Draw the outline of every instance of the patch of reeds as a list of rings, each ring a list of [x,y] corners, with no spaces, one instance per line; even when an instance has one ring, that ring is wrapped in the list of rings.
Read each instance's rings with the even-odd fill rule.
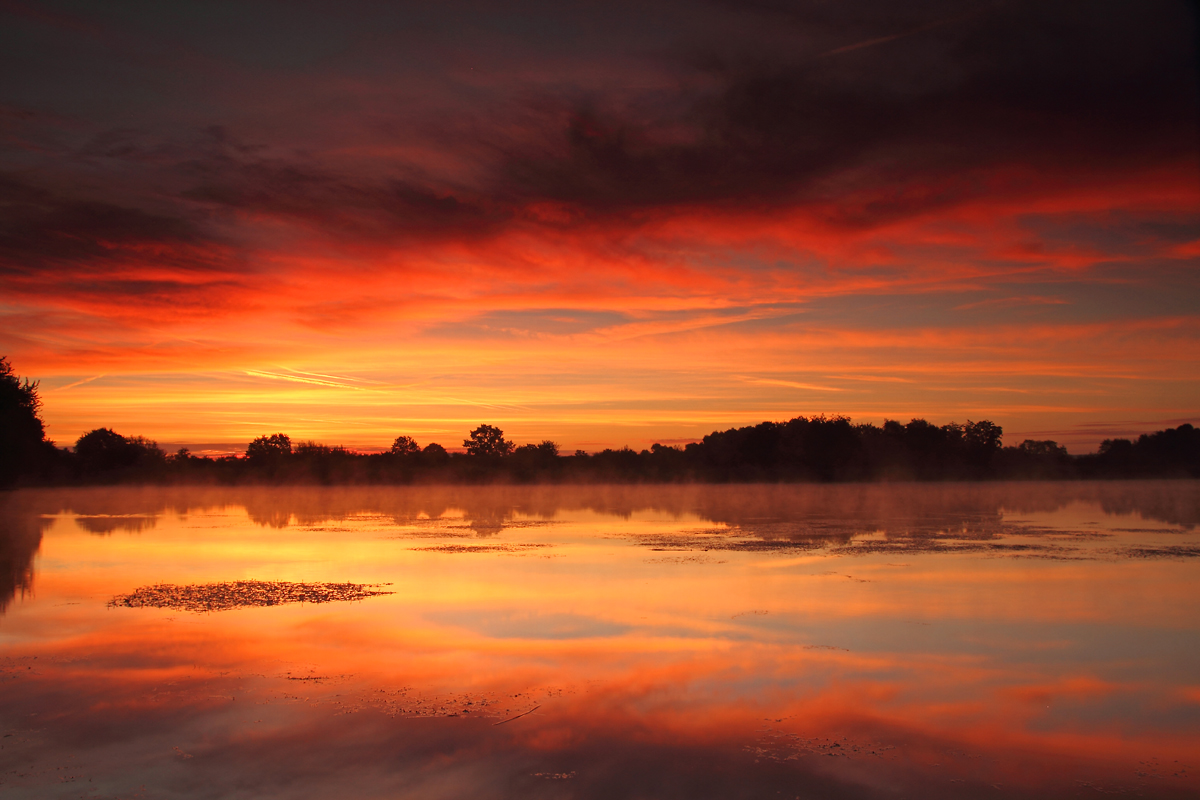
[[[242,580],[216,583],[184,585],[160,584],[142,587],[129,594],[116,596],[109,601],[108,607],[141,608],[164,608],[197,612],[220,611],[253,606],[272,606],[290,603],[322,603],[361,600],[368,597],[394,593],[377,589],[388,584],[321,583],[304,583],[281,581]]]

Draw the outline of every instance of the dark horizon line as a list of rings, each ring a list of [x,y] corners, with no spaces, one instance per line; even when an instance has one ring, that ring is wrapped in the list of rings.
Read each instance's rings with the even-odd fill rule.
[[[855,427],[882,429],[889,423],[907,424],[928,422],[927,418],[919,416],[912,417],[909,423],[901,423],[897,420],[885,417],[881,426],[870,422],[856,422],[847,414],[820,414],[809,416],[800,415],[784,421],[765,420],[713,431],[697,437],[683,438],[657,439],[650,446],[639,449],[628,444],[600,448],[592,450],[578,448],[568,455],[584,452],[591,456],[607,452],[647,452],[656,446],[685,451],[688,445],[700,445],[711,436],[766,425],[785,425],[794,420],[831,421],[845,420]],[[126,438],[140,438],[172,454],[184,449],[196,458],[244,457],[254,439],[244,442],[185,442],[159,441],[136,435]],[[1005,448],[1019,447],[1026,442],[1050,443],[1065,450],[1070,457],[1076,458],[1099,454],[1105,442],[1129,441],[1185,426],[1200,427],[1200,418],[1181,417],[1149,424],[1164,426],[1143,431],[1115,433],[1102,439],[1094,452],[1071,453],[1066,446],[1053,439],[1027,436],[1019,444],[1001,445]],[[390,453],[393,446],[331,444],[311,438],[295,438],[283,431],[277,431],[273,434],[263,434],[255,439],[260,439],[272,435],[286,435],[297,446],[304,444],[342,451],[351,455],[370,456]],[[463,445],[448,445],[432,440],[425,445],[436,445],[452,455],[467,455],[469,451],[465,439]],[[523,443],[511,442],[515,447],[534,446],[547,442],[559,443],[553,439],[542,439]],[[945,429],[964,424],[952,421],[934,428]],[[58,449],[74,453],[74,445],[64,445]],[[1036,431],[1031,434],[1052,434],[1054,431]],[[984,423],[991,424],[990,420],[980,420]],[[966,424],[975,424],[969,419]]]
[[[836,482],[1002,480],[1109,478],[1200,478],[1200,430],[1189,423],[1130,439],[1105,440],[1097,453],[1073,456],[1052,440],[1024,440],[1020,445],[1002,446],[1003,428],[987,420],[937,426],[918,418],[905,425],[887,420],[882,427],[824,415],[716,431],[682,448],[655,444],[638,452],[630,448],[562,454],[554,441],[516,446],[495,426],[480,424],[463,443],[466,452],[451,453],[435,442],[421,448],[410,436],[398,435],[390,451],[369,454],[310,442],[295,443],[282,432],[253,439],[243,455],[197,456],[184,449],[169,455],[153,441],[100,428],[81,436],[73,453],[45,442],[40,465],[26,473],[27,483],[62,484],[101,482],[398,484],[411,483],[514,483]]]
[[[195,456],[185,447],[170,455],[148,438],[99,427],[78,437],[73,448],[61,448],[46,438],[37,383],[19,379],[5,358],[0,357],[0,480],[0,485],[70,484],[103,481],[239,483],[243,482],[406,483],[445,480],[453,482],[565,482],[790,481],[847,482],[912,479],[933,481],[1053,478],[1200,477],[1200,429],[1188,423],[1137,437],[1104,440],[1095,454],[1072,455],[1054,440],[1025,439],[1019,445],[1003,446],[1003,428],[987,419],[937,425],[916,417],[906,424],[886,419],[881,426],[840,415],[798,416],[790,420],[717,430],[681,447],[657,443],[639,451],[627,447],[590,452],[580,449],[564,458],[556,441],[516,445],[495,425],[479,424],[453,453],[439,443],[418,444],[410,435],[398,434],[388,451],[367,452],[309,441],[295,442],[284,432],[258,436],[247,445],[243,455]]]

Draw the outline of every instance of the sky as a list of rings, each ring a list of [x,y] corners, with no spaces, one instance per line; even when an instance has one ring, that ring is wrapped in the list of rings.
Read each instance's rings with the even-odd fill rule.
[[[1005,428],[1005,444],[1049,437],[1085,453],[1107,439],[1200,420],[1200,11],[1183,0],[1132,2],[790,2],[416,3],[336,2],[2,2],[0,6],[0,354],[40,385],[48,436],[65,446],[96,426],[217,453],[272,432],[364,449],[387,447],[398,434],[455,447],[478,423],[496,424],[519,443],[552,439],[567,450],[691,442],[715,429],[826,413],[864,422],[992,420]]]

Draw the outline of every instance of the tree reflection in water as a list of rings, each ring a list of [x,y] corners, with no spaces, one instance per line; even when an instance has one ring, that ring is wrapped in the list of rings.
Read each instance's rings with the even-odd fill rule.
[[[85,781],[96,796],[175,795],[494,797],[1057,797],[1088,790],[1184,798],[1200,791],[1189,756],[1200,744],[1200,609],[1196,586],[1200,484],[1192,482],[947,485],[95,489],[5,494],[0,532],[5,653],[0,658],[1,781],[13,797],[75,797]],[[104,604],[145,587],[191,592],[227,588],[384,585],[388,593],[341,603],[264,603],[203,614],[199,603],[108,609]],[[28,596],[39,546],[38,594]]]
[[[0,493],[0,614],[3,614],[18,593],[23,597],[32,590],[34,576],[33,561],[42,541],[43,533],[50,521],[26,506],[21,495],[13,493]]]

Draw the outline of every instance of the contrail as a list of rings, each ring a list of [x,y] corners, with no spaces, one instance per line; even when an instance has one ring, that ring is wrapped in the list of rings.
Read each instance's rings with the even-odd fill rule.
[[[339,388],[346,388],[359,391],[364,390],[364,387],[356,386],[349,384],[314,378],[308,378],[256,370],[244,370],[244,373],[251,376],[316,385]]]
[[[106,374],[102,374],[87,378],[53,389],[47,391],[61,391],[79,386],[97,380],[106,376]]]
[[[344,376],[337,376],[318,373],[313,373],[284,367],[284,369],[291,373],[333,380],[348,381],[363,383],[382,383],[382,382]]]
[[[900,33],[871,39],[830,50],[813,57],[813,60],[886,43],[911,36],[928,30],[963,20],[982,13],[988,7],[984,6],[965,13],[937,20]]]
[[[759,384],[775,385],[808,390],[836,392],[845,391],[841,388],[776,379],[756,379],[748,378],[743,380],[747,382]]]

